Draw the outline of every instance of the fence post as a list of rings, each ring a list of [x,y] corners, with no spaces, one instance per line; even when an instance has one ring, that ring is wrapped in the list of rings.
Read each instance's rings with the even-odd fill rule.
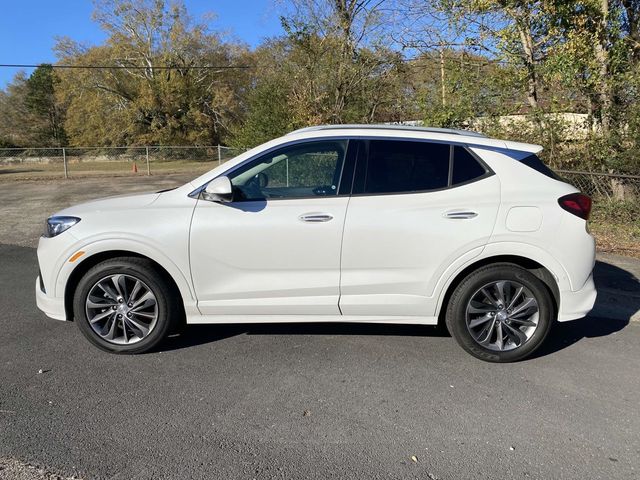
[[[221,145],[219,144],[217,145],[218,157],[218,164],[221,165]]]
[[[62,149],[63,159],[64,173],[65,179],[68,179],[68,170],[66,154],[66,150],[63,146]]]
[[[147,175],[150,176],[150,171],[149,154],[149,147],[147,146],[145,147],[146,151],[146,161],[147,171]]]

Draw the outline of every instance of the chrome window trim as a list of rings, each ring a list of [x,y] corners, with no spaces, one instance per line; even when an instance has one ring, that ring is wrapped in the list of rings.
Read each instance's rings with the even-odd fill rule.
[[[374,193],[353,193],[353,188],[349,194],[313,197],[298,197],[272,198],[258,201],[273,201],[322,198],[322,199],[338,197],[353,196],[401,195],[433,192],[456,188],[476,182],[495,175],[495,173],[470,147],[473,145],[463,141],[458,142],[446,140],[417,138],[401,138],[393,136],[375,135],[347,135],[333,136],[329,136],[313,137],[285,142],[265,150],[226,170],[219,175],[211,179],[188,194],[189,198],[200,199],[200,193],[205,189],[208,184],[216,178],[230,174],[249,163],[263,156],[281,148],[301,144],[327,140],[327,141],[336,140],[362,140],[366,141],[377,140],[402,141],[415,142],[436,143],[449,145],[453,152],[453,147],[458,146],[466,149],[478,162],[486,171],[484,175],[465,182],[437,189],[413,191]],[[342,168],[343,169],[346,162],[346,153]],[[368,164],[368,154],[366,160]],[[342,171],[340,181],[342,181]]]

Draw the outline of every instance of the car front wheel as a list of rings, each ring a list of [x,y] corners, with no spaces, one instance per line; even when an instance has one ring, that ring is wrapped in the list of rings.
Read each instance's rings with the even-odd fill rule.
[[[180,314],[175,309],[176,299],[168,283],[161,273],[156,270],[150,261],[134,257],[121,257],[104,261],[91,268],[82,278],[77,287],[74,298],[74,317],[81,331],[88,340],[101,349],[116,353],[143,353],[157,346],[167,335]]]
[[[513,264],[495,264],[478,269],[471,273],[458,285],[450,299],[446,314],[446,324],[451,334],[465,350],[480,359],[492,362],[507,362],[521,360],[529,355],[542,344],[551,326],[554,314],[554,305],[549,291],[542,281],[526,269]]]

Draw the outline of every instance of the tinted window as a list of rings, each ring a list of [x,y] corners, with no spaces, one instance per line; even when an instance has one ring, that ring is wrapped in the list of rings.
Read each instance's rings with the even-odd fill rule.
[[[234,188],[234,196],[239,200],[255,200],[275,198],[327,196],[338,195],[338,184],[346,150],[347,141],[320,141],[300,144],[282,148],[265,155],[233,172],[229,177]]]
[[[453,168],[452,179],[452,185],[456,185],[462,183],[470,181],[485,174],[486,170],[465,147],[455,146],[454,149]]]
[[[369,148],[369,160],[366,174],[365,193],[384,193],[422,191],[444,188],[448,186],[450,146],[445,144],[422,142],[379,140],[371,140]]]
[[[561,180],[560,177],[542,162],[537,155],[532,154],[520,160],[520,162],[546,176],[556,180]]]

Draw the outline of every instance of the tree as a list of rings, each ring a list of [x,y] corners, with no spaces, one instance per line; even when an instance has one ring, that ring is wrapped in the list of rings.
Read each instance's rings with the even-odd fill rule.
[[[369,33],[381,26],[374,2],[354,2],[301,0],[293,3],[293,8],[281,19],[287,35],[266,42],[254,52],[250,61],[256,68],[251,71],[250,85],[244,97],[242,121],[234,131],[233,144],[240,146],[251,146],[303,126],[332,123],[364,123],[406,120],[406,113],[417,111],[408,99],[411,93],[407,88],[408,71],[400,54],[385,46],[381,36]]]
[[[2,119],[0,123],[0,143],[7,147],[28,146],[30,142],[28,133],[30,128],[29,122],[30,116],[25,104],[27,78],[24,72],[18,72],[10,83],[9,83],[4,91],[0,91],[0,115]]]
[[[63,126],[64,116],[64,108],[56,101],[55,93],[58,83],[58,79],[50,65],[41,65],[28,77],[22,72],[18,73],[7,87],[5,91],[0,93],[0,114],[4,120],[0,124],[0,140],[4,145],[23,146],[62,146],[66,144],[66,134]]]
[[[31,114],[30,119],[32,135],[32,145],[57,146],[62,146],[66,144],[66,135],[63,124],[64,118],[61,106],[57,102],[55,96],[55,88],[59,81],[51,65],[44,64],[37,67],[26,82],[26,89],[24,101],[27,109]]]
[[[465,43],[498,59],[522,68],[526,85],[526,99],[530,108],[534,110],[540,108],[541,98],[541,87],[540,74],[541,64],[547,59],[549,50],[558,39],[553,12],[553,6],[549,0],[442,0],[441,10],[449,12],[449,17],[464,31],[466,38]]]
[[[56,45],[61,62],[79,65],[103,65],[115,67],[108,69],[91,69],[68,72],[64,75],[65,87],[60,98],[68,105],[67,126],[72,142],[76,144],[213,144],[223,142],[237,114],[239,91],[246,86],[239,69],[227,68],[241,61],[245,53],[245,47],[226,44],[215,34],[208,32],[206,25],[193,23],[182,2],[167,6],[163,0],[134,2],[129,0],[106,0],[98,4],[94,17],[109,37],[104,45],[84,49],[74,42],[63,39]]]
[[[473,55],[462,50],[446,49],[439,49],[421,54],[409,62],[412,72],[410,81],[414,95],[420,106],[419,118],[423,119],[427,125],[454,128],[464,127],[472,124],[474,118],[509,114],[520,105],[521,90],[514,67],[493,62],[481,55]]]
[[[367,0],[297,0],[293,2],[294,11],[281,19],[288,37],[290,61],[295,67],[296,82],[290,97],[295,117],[302,124],[358,122],[370,122],[381,118],[381,111],[392,115],[399,91],[399,79],[402,74],[402,64],[400,55],[385,46],[385,35],[379,1]]]
[[[288,62],[287,42],[283,40],[271,40],[260,46],[252,54],[250,63],[256,67],[249,72],[251,76],[249,86],[243,96],[241,116],[241,120],[232,127],[230,142],[235,146],[241,148],[252,147],[282,135],[298,127],[299,123],[294,119],[289,102],[295,80]]]

